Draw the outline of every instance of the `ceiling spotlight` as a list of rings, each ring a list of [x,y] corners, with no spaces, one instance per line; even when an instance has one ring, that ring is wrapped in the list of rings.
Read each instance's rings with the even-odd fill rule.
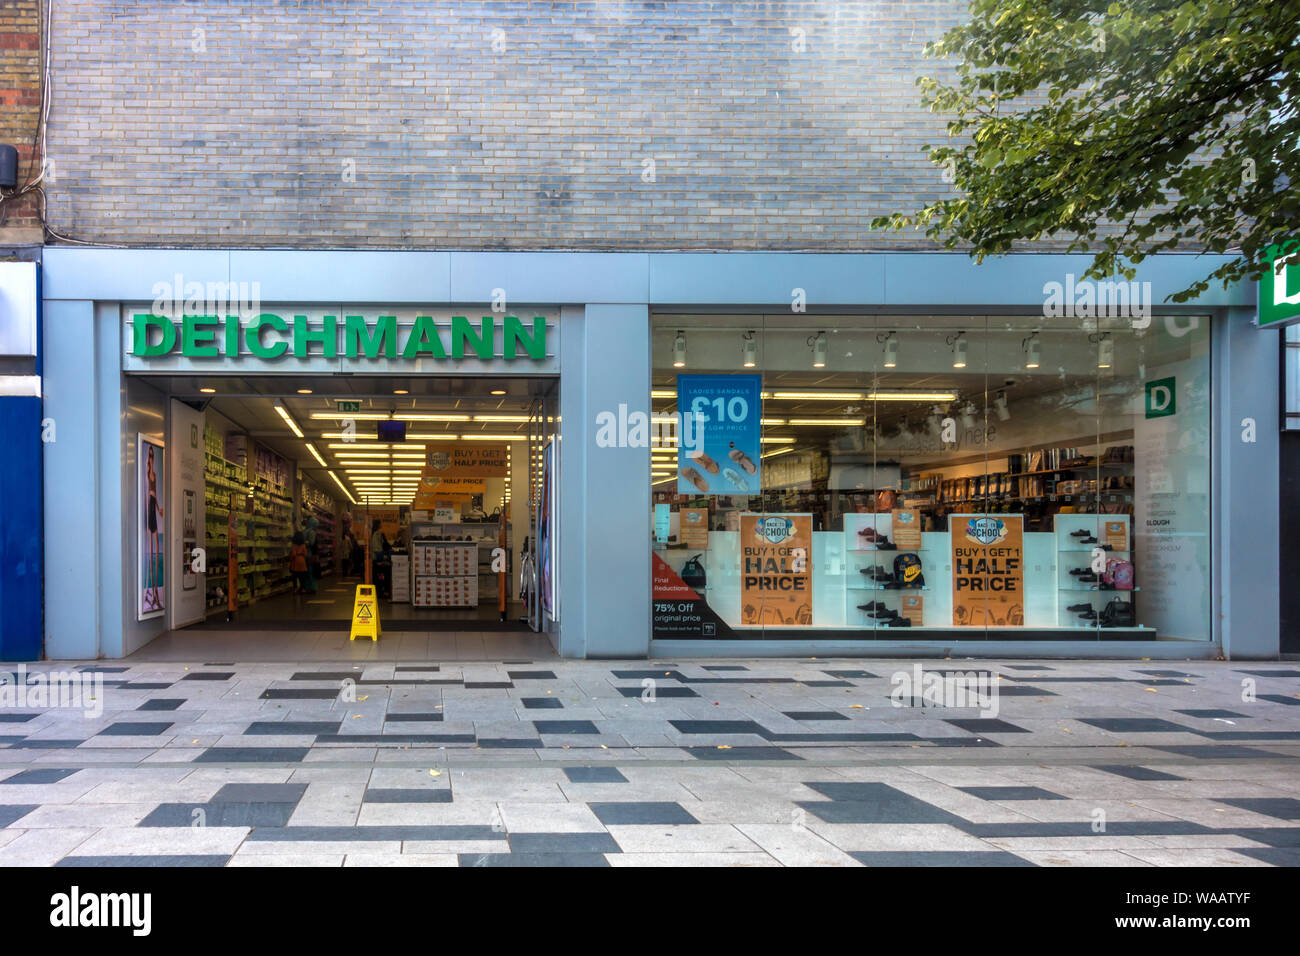
[[[828,345],[825,332],[821,330],[816,336],[809,339],[812,348],[814,368],[824,368],[827,363]]]
[[[409,394],[409,390],[405,389],[394,389],[392,394],[399,395],[404,395]]]
[[[999,420],[1006,421],[1010,419],[1008,403],[1005,391],[999,391],[996,396],[993,405]]]
[[[961,411],[961,416],[964,427],[968,429],[974,428],[976,424],[976,407],[973,403],[968,401]]]
[[[494,389],[489,393],[494,396],[502,396],[507,394],[506,390],[502,389]]]
[[[746,368],[752,368],[756,366],[757,347],[757,343],[754,337],[754,331],[750,330],[742,336],[742,365]]]
[[[214,394],[216,391],[216,389],[211,387],[200,387],[200,392],[204,394]]]
[[[899,349],[899,343],[896,332],[891,331],[884,337],[885,345],[883,366],[886,368],[896,368],[898,363]]]
[[[968,342],[965,336],[965,331],[961,331],[946,340],[952,346],[953,356],[953,361],[952,366],[956,369],[963,369],[967,367],[968,346]]]
[[[301,388],[296,390],[298,394],[312,394],[314,390],[307,388]]]
[[[678,368],[685,367],[687,353],[686,338],[683,331],[679,330],[676,335],[673,345],[673,367]]]
[[[1022,347],[1025,353],[1025,369],[1036,369],[1040,367],[1041,355],[1041,344],[1038,337],[1038,333],[1036,330],[1026,339],[1022,343]]]
[[[1114,342],[1109,332],[1101,334],[1098,344],[1098,369],[1110,369],[1114,362]]]

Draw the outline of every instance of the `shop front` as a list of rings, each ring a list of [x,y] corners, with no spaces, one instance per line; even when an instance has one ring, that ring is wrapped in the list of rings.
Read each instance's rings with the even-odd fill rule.
[[[1277,366],[1274,334],[1254,327],[1250,290],[1213,291],[1175,308],[1165,298],[1214,264],[1180,255],[1150,259],[1131,287],[1084,291],[1082,257],[1017,255],[976,267],[961,255],[436,253],[113,250],[49,248],[44,264],[44,412],[60,429],[45,451],[45,656],[124,658],[162,635],[224,618],[233,592],[233,621],[322,621],[357,582],[342,553],[384,551],[388,617],[417,632],[483,626],[499,616],[546,635],[558,655],[588,658],[864,654],[1269,658],[1277,655]],[[315,593],[297,595],[288,556],[308,517],[314,517]],[[418,582],[413,567],[440,538],[465,566]],[[235,294],[239,308],[213,308],[183,292],[190,282]],[[491,562],[504,529],[505,585]]]

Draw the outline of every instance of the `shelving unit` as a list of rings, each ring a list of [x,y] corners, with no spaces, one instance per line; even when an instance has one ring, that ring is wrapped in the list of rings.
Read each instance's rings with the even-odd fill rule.
[[[312,485],[304,483],[301,488],[301,511],[304,519],[309,516],[315,517],[318,522],[316,537],[317,550],[322,576],[332,573],[336,565],[337,534],[336,529],[336,504],[334,498]]]
[[[452,543],[473,544],[477,550],[475,575],[478,601],[496,601],[498,597],[498,574],[492,570],[492,554],[498,546],[499,524],[496,520],[485,521],[439,522],[427,521],[413,521],[411,532],[413,540],[419,539]],[[506,523],[507,582],[511,581],[513,539],[512,526]],[[413,568],[413,575],[420,573]]]
[[[1055,515],[1054,530],[1056,538],[1058,585],[1057,613],[1060,626],[1098,627],[1101,610],[1113,599],[1135,601],[1136,581],[1131,589],[1106,587],[1101,575],[1091,572],[1094,549],[1103,544],[1112,544],[1111,550],[1104,551],[1106,560],[1132,561],[1132,530],[1129,515],[1077,513]],[[1080,575],[1072,575],[1070,571],[1087,569],[1096,581],[1080,580]],[[1090,612],[1098,617],[1084,617]],[[1095,542],[1083,543],[1091,537]]]
[[[886,576],[890,584],[896,584],[893,559],[900,554],[915,554],[922,563],[920,580],[924,582],[924,548],[876,548],[869,537],[861,534],[865,530],[888,539],[888,543],[895,544],[892,513],[848,513],[844,515],[845,557],[845,620],[867,627],[886,628],[901,628],[907,626],[921,626],[923,622],[924,600],[920,596],[927,588],[923,583],[886,587]],[[894,624],[892,620],[909,619],[910,625]],[[882,618],[872,616],[881,613],[888,615]],[[874,573],[862,573],[874,569]]]

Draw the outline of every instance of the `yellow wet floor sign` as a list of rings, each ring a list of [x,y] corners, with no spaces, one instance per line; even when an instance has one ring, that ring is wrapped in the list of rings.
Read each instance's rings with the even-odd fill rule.
[[[379,639],[381,632],[377,599],[374,585],[357,585],[349,641],[354,640],[358,637],[368,637],[375,641]]]

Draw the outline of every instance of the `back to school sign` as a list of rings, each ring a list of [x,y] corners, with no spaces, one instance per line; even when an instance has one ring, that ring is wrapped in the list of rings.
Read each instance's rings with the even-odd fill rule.
[[[766,514],[742,514],[740,527],[741,561],[741,622],[746,625],[807,626],[812,624],[812,569],[811,565],[812,517],[807,514],[770,515]]]
[[[1015,515],[992,516],[950,515],[949,522],[953,576],[953,619],[956,626],[1014,626],[1024,624],[1024,586],[1023,517]]]

